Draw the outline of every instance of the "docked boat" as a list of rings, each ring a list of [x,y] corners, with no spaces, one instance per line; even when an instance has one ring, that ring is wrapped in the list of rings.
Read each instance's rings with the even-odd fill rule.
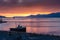
[[[26,27],[25,27],[18,25],[18,27],[14,28],[10,28],[10,31],[14,31],[21,32],[26,32]]]

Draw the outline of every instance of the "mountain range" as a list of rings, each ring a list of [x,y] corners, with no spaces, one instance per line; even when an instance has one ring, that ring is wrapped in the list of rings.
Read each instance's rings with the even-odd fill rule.
[[[57,13],[53,13],[46,15],[39,15],[41,14],[34,15],[26,16],[29,18],[60,18],[60,12],[55,12]]]
[[[7,18],[4,16],[0,16],[0,18]]]
[[[55,12],[57,13],[46,14],[48,15],[42,15],[40,14],[27,16],[26,17],[20,16],[15,16],[12,18],[60,18],[60,12]],[[4,16],[0,16],[0,18],[7,18]]]

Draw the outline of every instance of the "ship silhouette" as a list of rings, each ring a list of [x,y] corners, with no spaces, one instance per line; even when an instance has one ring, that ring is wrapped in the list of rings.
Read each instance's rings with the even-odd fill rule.
[[[10,28],[10,31],[22,32],[26,32],[26,27],[24,27],[20,25],[19,25],[15,28]]]

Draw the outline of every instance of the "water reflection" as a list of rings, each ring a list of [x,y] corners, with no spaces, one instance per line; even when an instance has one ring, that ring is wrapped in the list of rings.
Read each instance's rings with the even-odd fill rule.
[[[27,26],[26,27],[26,32],[31,33],[38,33],[38,34],[42,33],[46,34],[44,33],[51,33],[55,34],[56,32],[60,33],[59,30],[60,32],[60,18],[39,18],[27,19],[29,18],[23,19],[11,19],[13,18],[6,20],[8,19],[2,19],[9,22],[0,24],[0,30],[9,30],[9,28],[13,28],[18,26],[17,25]]]
[[[36,33],[41,34],[39,33],[43,34],[48,33],[49,30],[48,27],[27,27],[27,32],[30,33]]]

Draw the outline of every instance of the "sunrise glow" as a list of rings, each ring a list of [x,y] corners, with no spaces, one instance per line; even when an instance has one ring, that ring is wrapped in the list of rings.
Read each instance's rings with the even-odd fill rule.
[[[33,15],[42,14],[40,15],[46,14],[50,14],[50,12],[33,12],[31,13],[4,13],[0,14],[2,16],[10,17],[19,16],[26,16]]]
[[[56,1],[58,0],[53,1],[55,0],[49,0],[51,1],[45,0],[47,1],[34,0],[24,0],[26,1],[22,0],[18,0],[20,1],[14,0],[5,0],[0,2],[2,2],[0,5],[0,16],[12,17],[15,16],[26,16],[40,14],[48,14],[56,12],[60,12],[60,5],[59,2],[60,4],[59,0],[57,3]]]

